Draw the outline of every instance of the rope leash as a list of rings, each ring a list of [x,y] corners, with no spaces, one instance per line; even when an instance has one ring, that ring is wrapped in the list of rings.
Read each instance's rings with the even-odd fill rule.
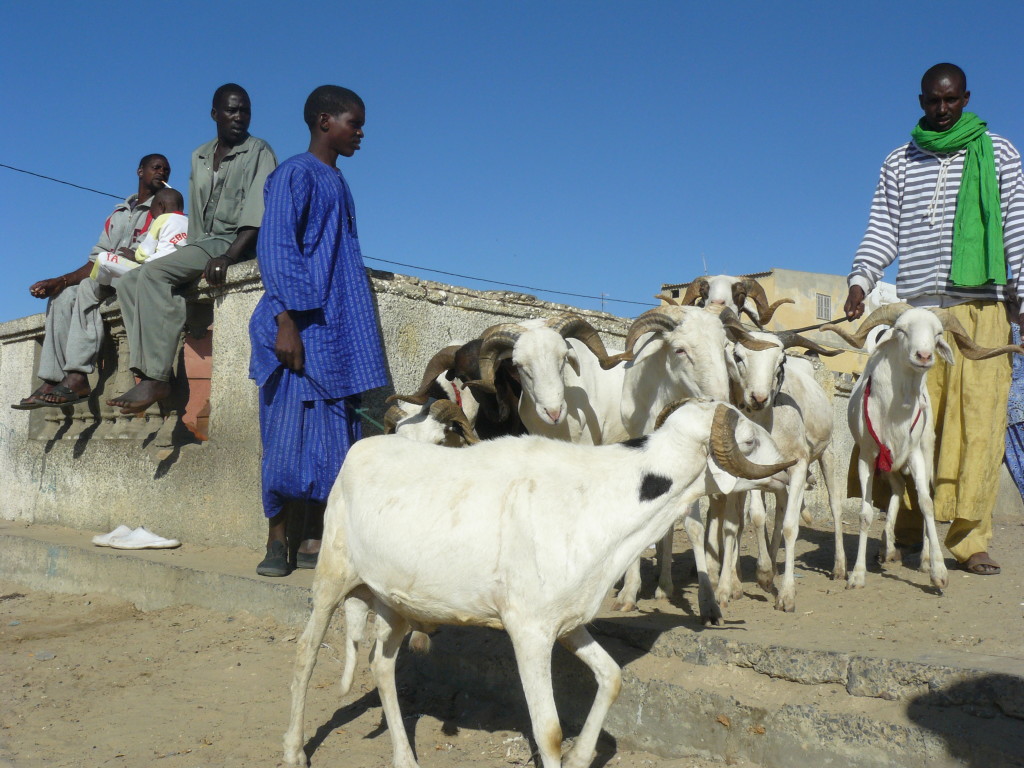
[[[829,324],[836,324],[847,320],[846,316],[844,315],[832,320],[823,322],[816,325],[811,325],[795,329],[783,329],[793,333],[802,333],[807,331],[818,330],[824,325]]]

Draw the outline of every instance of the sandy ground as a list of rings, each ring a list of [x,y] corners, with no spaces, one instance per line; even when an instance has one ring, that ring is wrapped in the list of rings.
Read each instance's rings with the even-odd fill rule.
[[[919,570],[919,556],[909,556],[906,563],[888,563],[884,568],[875,562],[884,525],[882,518],[876,519],[868,538],[866,586],[850,591],[844,582],[831,580],[834,547],[831,523],[802,527],[795,557],[796,605],[794,614],[774,610],[775,598],[759,588],[755,579],[756,551],[751,529],[745,530],[741,555],[744,596],[725,608],[723,627],[710,631],[727,633],[732,639],[815,649],[833,649],[909,659],[946,653],[965,654],[961,662],[969,666],[971,657],[993,656],[1024,660],[1024,517],[996,514],[993,524],[992,556],[1004,568],[998,576],[976,576],[959,569],[949,552],[943,549],[950,582],[941,592],[931,585],[928,573]],[[677,530],[674,582],[684,585],[681,596],[671,602],[642,599],[639,606],[646,622],[666,626],[682,625],[702,631],[695,615],[697,596],[691,573],[693,560],[685,534]],[[850,571],[854,567],[859,527],[855,513],[844,514],[844,544]],[[653,597],[654,568],[644,564],[644,596]],[[948,525],[939,523],[939,541],[944,538]]]
[[[0,768],[110,766],[174,768],[281,766],[281,738],[288,716],[287,692],[297,630],[241,613],[233,616],[187,607],[145,613],[106,595],[59,595],[29,591],[9,582],[0,582],[0,655],[4,695],[0,704]],[[331,630],[312,680],[306,723],[307,737],[318,741],[313,766],[390,766],[391,744],[365,663],[350,695],[339,702],[336,686],[342,668],[339,635]],[[405,709],[406,721],[423,768],[532,765],[530,745],[520,731],[479,731]],[[617,751],[605,742],[594,765],[627,768],[710,768],[726,764],[695,759],[667,760],[649,754]],[[756,768],[741,761],[736,768]]]
[[[288,717],[288,686],[298,630],[240,612],[230,616],[187,606],[145,613],[105,594],[59,595],[30,591],[14,583],[0,581],[0,673],[5,694],[0,701],[0,767],[158,766],[162,768],[281,766],[281,737]],[[911,563],[869,567],[867,588],[850,591],[827,577],[832,565],[831,531],[826,526],[805,530],[797,550],[797,608],[792,615],[773,610],[773,600],[754,584],[750,532],[744,540],[745,595],[727,608],[723,627],[704,630],[693,612],[695,593],[688,577],[693,560],[681,537],[675,562],[676,580],[688,584],[673,603],[649,599],[654,586],[646,583],[639,613],[603,615],[629,623],[724,633],[731,638],[801,647],[835,648],[908,658],[955,652],[961,660],[1024,659],[1024,520],[998,517],[993,555],[1005,566],[1001,576],[979,577],[951,569],[949,587],[940,595]],[[313,766],[390,766],[390,740],[366,665],[362,664],[352,693],[340,701],[335,687],[341,671],[340,634],[332,627],[313,678],[306,717],[306,734],[314,747]],[[443,701],[422,714],[405,707],[406,723],[423,767],[532,766],[526,721],[510,731],[477,730],[455,716],[445,721],[433,715],[446,710]],[[694,759],[666,760],[649,754],[620,751],[610,741],[602,743],[595,766],[703,768],[725,764]],[[846,550],[855,553],[855,526],[847,521]],[[875,525],[868,554],[876,552],[879,524]],[[186,546],[166,557],[187,557]],[[288,579],[308,578],[306,571]]]

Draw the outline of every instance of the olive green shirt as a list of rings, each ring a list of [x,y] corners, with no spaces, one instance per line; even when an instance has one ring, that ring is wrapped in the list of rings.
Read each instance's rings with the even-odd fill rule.
[[[189,196],[189,222],[188,245],[201,247],[211,258],[223,255],[235,239],[240,229],[245,227],[260,228],[264,208],[263,189],[267,177],[277,164],[276,156],[270,146],[263,140],[250,135],[223,158],[216,174],[213,169],[214,155],[219,141],[215,139],[197,148],[192,156]]]

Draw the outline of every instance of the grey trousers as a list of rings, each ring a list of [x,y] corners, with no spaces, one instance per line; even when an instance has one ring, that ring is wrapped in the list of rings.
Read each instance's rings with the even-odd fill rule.
[[[130,353],[129,366],[142,376],[161,381],[169,380],[181,333],[186,322],[186,300],[175,289],[200,277],[210,257],[205,250],[197,246],[185,246],[172,253],[153,261],[148,261],[124,275],[116,286],[128,339]]]
[[[45,333],[40,358],[38,377],[51,382],[61,381],[68,372],[92,373],[102,343],[103,329],[100,306],[109,293],[106,287],[87,277],[78,286],[70,286],[48,302],[45,319]]]

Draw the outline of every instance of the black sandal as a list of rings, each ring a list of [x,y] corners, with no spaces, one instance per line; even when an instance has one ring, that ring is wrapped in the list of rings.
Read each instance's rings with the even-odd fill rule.
[[[47,395],[53,395],[57,397],[63,398],[63,402],[53,402],[45,400],[41,401],[43,407],[63,407],[72,406],[80,402],[88,400],[92,390],[80,394],[63,385],[57,384]]]
[[[32,410],[49,406],[47,402],[40,399],[44,394],[49,394],[52,389],[46,392],[42,392],[45,385],[41,385],[29,396],[14,404],[11,404],[11,408],[17,410]],[[57,385],[50,385],[55,387]]]

